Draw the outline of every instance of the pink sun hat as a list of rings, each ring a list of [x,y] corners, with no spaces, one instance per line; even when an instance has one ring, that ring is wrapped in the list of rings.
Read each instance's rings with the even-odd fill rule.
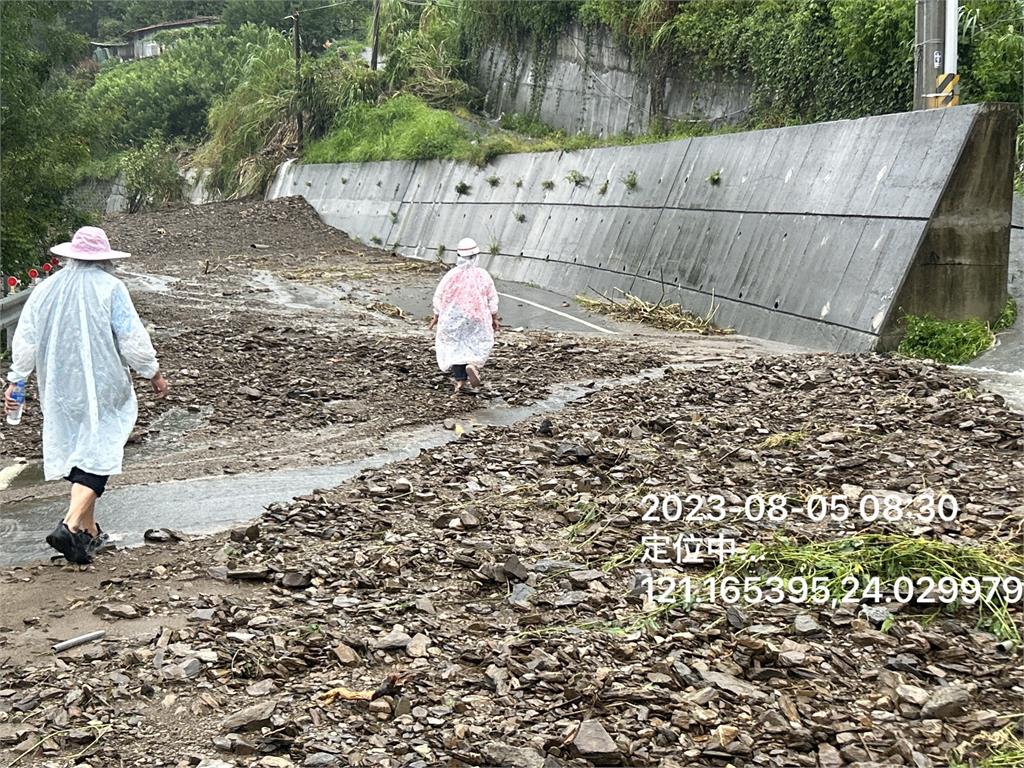
[[[51,248],[50,252],[61,257],[90,261],[98,261],[112,259],[130,258],[130,253],[110,249],[108,237],[102,228],[85,226],[76,231],[71,241],[56,245]]]

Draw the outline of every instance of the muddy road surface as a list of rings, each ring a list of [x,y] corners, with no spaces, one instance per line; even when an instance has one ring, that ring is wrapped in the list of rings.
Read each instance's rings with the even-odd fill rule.
[[[829,768],[969,764],[1006,749],[1020,726],[1024,499],[1024,418],[978,381],[940,366],[883,357],[805,354],[733,336],[703,337],[609,324],[534,286],[506,286],[506,322],[481,397],[454,396],[434,363],[423,302],[443,269],[366,248],[323,226],[302,202],[228,203],[117,219],[107,224],[113,244],[137,254],[125,274],[174,388],[171,399],[153,404],[140,386],[141,418],[122,475],[103,499],[125,543],[139,543],[144,528],[160,528],[145,545],[108,552],[83,568],[32,558],[0,572],[0,758],[20,766],[190,768],[321,766],[558,768],[600,766]],[[30,465],[0,495],[5,520],[59,517],[64,487],[37,482]],[[3,430],[5,463],[38,457],[38,423],[30,408],[21,430]],[[98,629],[103,638],[55,655],[50,644]]]

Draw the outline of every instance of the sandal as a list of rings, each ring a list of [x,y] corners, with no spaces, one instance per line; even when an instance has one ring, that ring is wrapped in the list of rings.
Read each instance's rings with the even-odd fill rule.
[[[470,385],[475,388],[480,386],[481,380],[479,372],[476,366],[472,364],[466,365],[466,371]]]

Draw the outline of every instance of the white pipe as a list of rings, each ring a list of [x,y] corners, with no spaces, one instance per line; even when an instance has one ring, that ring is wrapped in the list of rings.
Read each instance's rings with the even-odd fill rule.
[[[98,630],[61,642],[53,644],[52,648],[54,652],[60,652],[104,637],[106,633],[105,630]]]
[[[944,74],[957,73],[958,23],[959,15],[958,0],[946,0]]]

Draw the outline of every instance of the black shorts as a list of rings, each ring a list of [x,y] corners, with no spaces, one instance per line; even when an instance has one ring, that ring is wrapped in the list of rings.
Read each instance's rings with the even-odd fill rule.
[[[65,479],[74,484],[79,484],[90,488],[100,498],[103,494],[109,476],[97,475],[80,470],[78,467],[73,467],[68,475]]]

